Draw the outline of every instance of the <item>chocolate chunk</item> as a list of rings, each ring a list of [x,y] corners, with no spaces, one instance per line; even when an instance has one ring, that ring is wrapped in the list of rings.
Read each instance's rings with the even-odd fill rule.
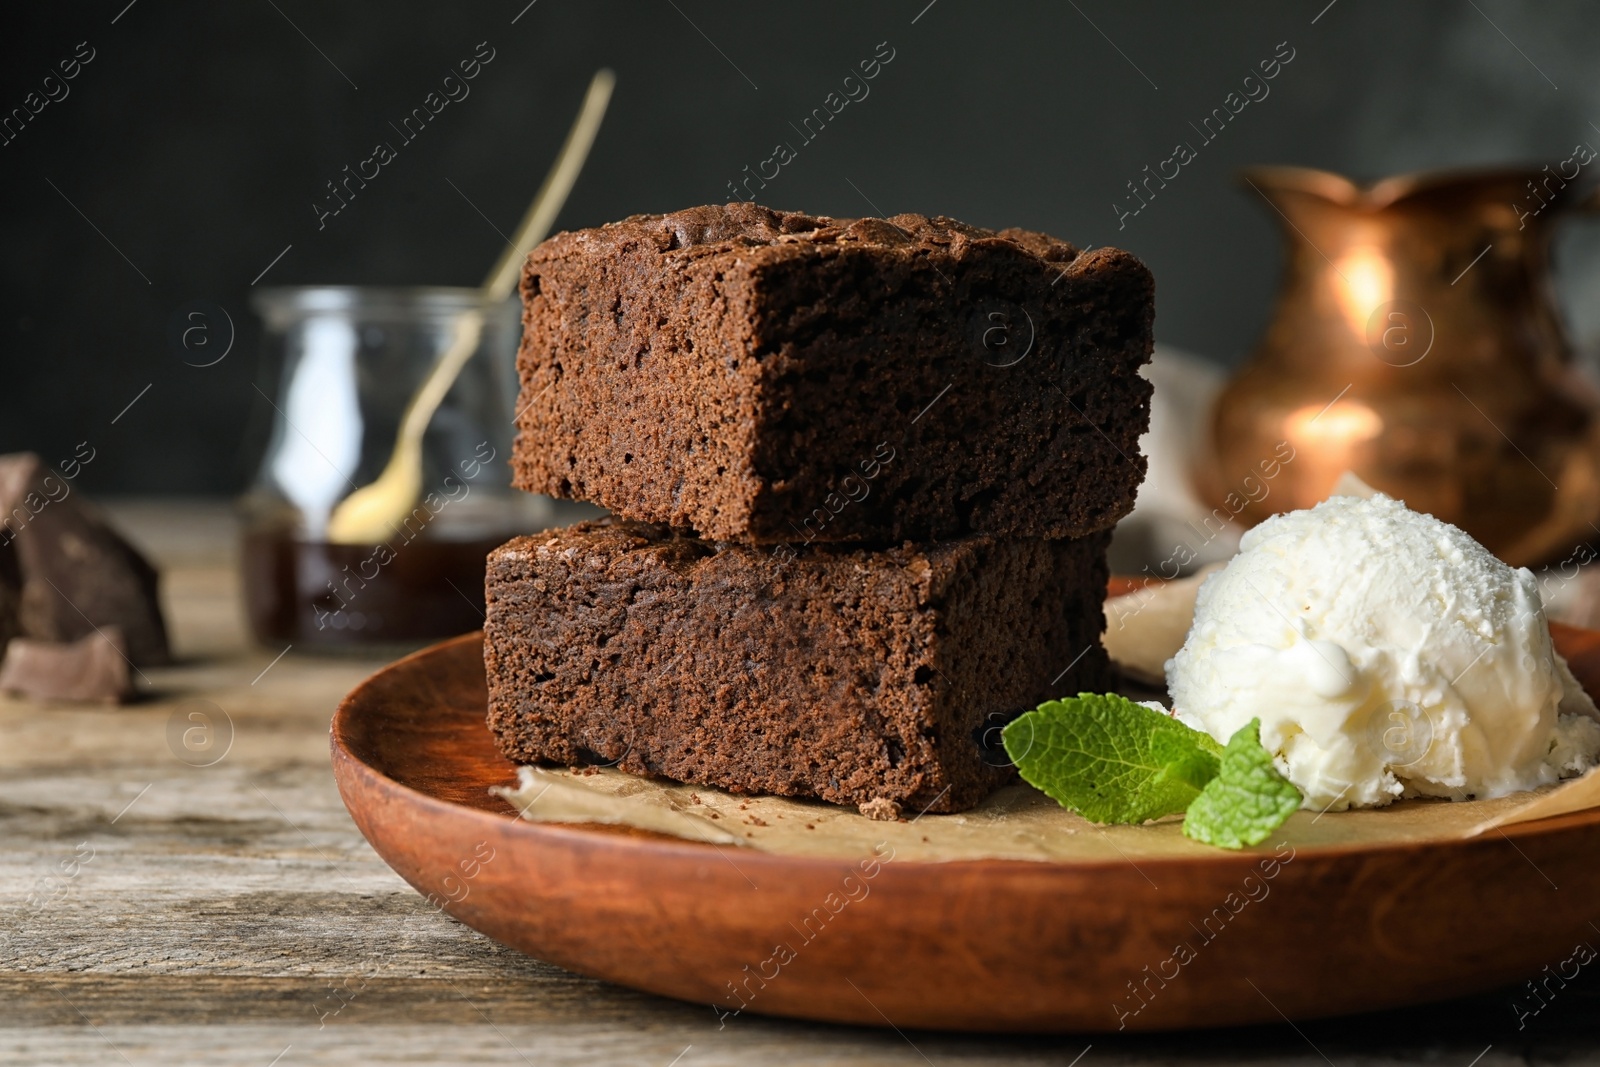
[[[21,586],[19,614],[22,635],[42,641],[72,642],[113,625],[122,629],[128,655],[136,665],[170,663],[166,630],[159,606],[157,570],[109,526],[103,515],[76,490],[70,480],[50,469],[35,453],[0,455],[0,543],[13,551]]]
[[[0,690],[38,699],[84,702],[124,703],[134,694],[123,634],[114,624],[70,643],[47,642],[24,637],[13,638],[6,644],[4,660],[0,664]]]

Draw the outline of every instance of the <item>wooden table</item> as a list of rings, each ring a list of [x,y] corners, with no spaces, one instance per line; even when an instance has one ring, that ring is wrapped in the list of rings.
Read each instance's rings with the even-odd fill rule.
[[[1513,988],[1446,1005],[1269,1029],[1142,1037],[997,1038],[822,1026],[742,1015],[721,1029],[710,1007],[677,1003],[575,976],[503,948],[433,909],[380,861],[357,832],[341,805],[327,766],[327,723],[339,696],[381,663],[251,647],[240,620],[230,510],[221,503],[138,501],[113,507],[118,522],[161,564],[179,666],[144,672],[146,700],[118,710],[47,706],[0,697],[0,1063],[209,1063],[288,1067],[308,1063],[677,1064],[1078,1064],[1428,1062],[1462,1067],[1545,1061],[1600,1064],[1600,967],[1591,967],[1518,1030]],[[196,714],[210,715],[211,748],[185,748],[183,730],[208,727]],[[1383,982],[1383,975],[1351,975],[1350,981]]]

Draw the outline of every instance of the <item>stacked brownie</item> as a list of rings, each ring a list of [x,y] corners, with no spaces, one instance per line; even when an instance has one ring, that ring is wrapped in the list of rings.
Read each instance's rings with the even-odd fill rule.
[[[511,541],[488,559],[486,643],[490,726],[504,755],[519,762],[594,763],[732,790],[825,798],[882,817],[969,808],[1012,775],[995,727],[1049,697],[1107,688],[1108,665],[1100,644],[1109,528],[1130,509],[1145,467],[1136,442],[1148,423],[1149,386],[1137,372],[1150,355],[1153,287],[1149,273],[1130,254],[1109,248],[1086,253],[1038,233],[984,230],[942,218],[836,220],[735,204],[645,217],[552,238],[531,253],[523,277],[522,393],[513,468],[519,488],[603,504],[616,518]]]

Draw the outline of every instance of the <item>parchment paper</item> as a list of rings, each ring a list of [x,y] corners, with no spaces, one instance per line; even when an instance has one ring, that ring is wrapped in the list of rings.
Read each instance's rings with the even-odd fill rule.
[[[853,860],[887,842],[898,859],[929,862],[987,859],[1095,863],[1131,863],[1175,857],[1218,857],[1218,850],[1182,837],[1178,816],[1141,826],[1096,827],[1023,783],[1003,789],[976,808],[959,814],[910,815],[903,821],[875,821],[841,806],[781,798],[739,796],[714,789],[640,778],[611,769],[579,771],[522,768],[522,786],[498,792],[533,821],[620,823],[697,840],[799,856]],[[1410,800],[1383,809],[1325,813],[1300,811],[1255,851],[1270,852],[1284,842],[1295,848],[1356,845],[1372,847],[1464,838],[1528,805],[1531,797],[1553,798],[1560,789],[1484,801]],[[693,826],[698,823],[714,832],[705,835]]]

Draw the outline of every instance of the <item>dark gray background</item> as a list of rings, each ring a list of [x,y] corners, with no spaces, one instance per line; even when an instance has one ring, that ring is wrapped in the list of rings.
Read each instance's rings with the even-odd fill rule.
[[[775,5],[704,0],[389,2],[97,0],[76,5],[9,5],[0,18],[0,110],[9,111],[83,40],[97,51],[62,102],[49,104],[0,155],[0,451],[32,448],[55,460],[86,438],[99,450],[82,483],[94,491],[231,492],[248,480],[266,429],[257,326],[246,304],[252,281],[290,244],[261,283],[478,283],[551,161],[593,69],[609,64],[620,76],[611,114],[560,224],[563,229],[727,198],[726,183],[757,162],[884,40],[896,51],[863,100],[848,106],[761,195],[770,205],[845,216],[913,211],[1044,230],[1084,245],[1120,244],[1144,258],[1158,276],[1158,338],[1226,364],[1242,359],[1260,330],[1272,298],[1280,252],[1266,205],[1234,185],[1235,168],[1253,162],[1308,163],[1365,177],[1444,164],[1564,160],[1579,140],[1600,145],[1600,14],[1592,5],[1479,0],[1397,4],[1357,0],[1230,4],[936,0]],[[497,58],[347,209],[319,233],[311,203],[343,166],[357,161],[483,40]],[[1113,205],[1145,164],[1155,164],[1284,40],[1295,60],[1153,203],[1119,232]],[[240,329],[231,356],[212,368],[187,367],[168,343],[168,322],[197,298],[225,307]],[[1564,296],[1581,338],[1600,333],[1600,229],[1575,223],[1562,243]],[[152,387],[115,426],[110,422],[148,383]]]

